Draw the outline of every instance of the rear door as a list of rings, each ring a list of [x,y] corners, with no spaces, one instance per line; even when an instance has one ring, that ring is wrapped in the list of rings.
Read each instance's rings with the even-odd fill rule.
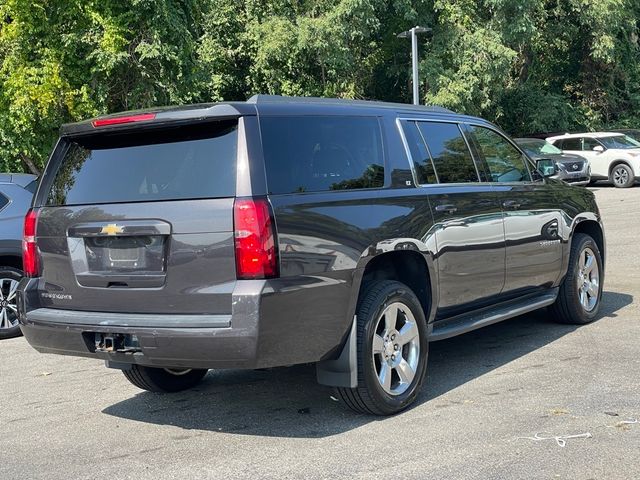
[[[232,211],[236,186],[236,162],[238,138],[238,121],[234,119],[187,125],[112,131],[62,139],[49,166],[37,202],[40,207],[36,238],[43,263],[39,294],[42,306],[53,308],[110,312],[164,313],[231,313],[231,290],[235,282]]]
[[[404,130],[417,173],[417,179],[430,203],[433,214],[434,224],[426,236],[435,235],[437,250],[436,258],[440,290],[438,317],[449,316],[474,307],[501,292],[504,284],[505,248],[502,213],[498,197],[490,184],[483,182],[485,173],[478,170],[458,123],[430,121],[405,121]]]
[[[549,287],[559,278],[562,261],[562,246],[559,233],[561,214],[552,186],[547,184],[545,180],[532,180],[530,167],[525,157],[507,138],[497,131],[486,126],[469,125],[468,128],[472,142],[489,175],[503,209],[506,246],[506,274],[504,292],[524,292],[541,287]]]

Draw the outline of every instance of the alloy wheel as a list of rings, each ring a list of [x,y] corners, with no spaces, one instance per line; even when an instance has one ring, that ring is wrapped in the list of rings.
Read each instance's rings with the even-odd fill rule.
[[[408,389],[416,375],[420,356],[420,340],[418,327],[414,316],[408,306],[400,302],[394,302],[387,306],[380,315],[377,321],[373,339],[372,357],[378,382],[386,393],[395,396],[400,395]]]
[[[629,175],[628,171],[624,168],[616,168],[613,173],[613,180],[615,184],[620,185],[626,185],[629,179]]]
[[[596,306],[598,301],[600,285],[599,267],[594,253],[592,249],[587,247],[580,253],[577,280],[578,295],[580,303],[586,312],[591,312]]]
[[[9,329],[18,326],[17,300],[17,288],[19,283],[17,280],[8,278],[2,278],[0,281],[0,329]]]

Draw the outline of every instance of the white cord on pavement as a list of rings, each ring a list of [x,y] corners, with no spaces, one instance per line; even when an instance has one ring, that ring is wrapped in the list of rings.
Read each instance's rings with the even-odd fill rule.
[[[591,438],[592,434],[588,432],[587,433],[572,435],[565,435],[555,436],[551,435],[547,436],[540,436],[543,435],[547,435],[544,433],[537,433],[532,437],[516,437],[522,439],[527,439],[535,441],[539,441],[550,440],[552,439],[556,441],[557,445],[564,448],[566,444],[566,440],[570,439],[581,438]]]

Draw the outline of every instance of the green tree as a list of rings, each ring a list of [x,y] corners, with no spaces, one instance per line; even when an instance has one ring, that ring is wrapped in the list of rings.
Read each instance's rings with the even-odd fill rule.
[[[326,96],[407,102],[411,98],[409,41],[396,38],[397,33],[418,24],[433,28],[432,39],[421,38],[421,91],[423,100],[495,121],[513,134],[640,125],[639,1],[631,0],[133,0],[0,0],[0,162],[4,171],[41,169],[54,143],[60,124],[101,114],[160,105],[244,99],[255,93]]]
[[[200,72],[196,67],[196,47],[200,32],[191,27],[199,24],[199,8],[195,1],[174,1],[134,0],[128,3],[111,0],[92,1],[76,0],[8,0],[0,6],[0,159],[3,171],[41,168],[55,141],[60,124],[104,113],[163,104],[185,103],[199,99]]]

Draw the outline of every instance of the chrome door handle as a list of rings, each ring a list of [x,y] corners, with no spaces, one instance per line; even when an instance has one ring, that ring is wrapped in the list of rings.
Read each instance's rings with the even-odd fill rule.
[[[438,212],[444,212],[449,213],[451,214],[456,212],[458,208],[454,205],[450,204],[442,204],[436,206],[435,209]]]
[[[515,200],[507,200],[502,203],[503,207],[509,209],[516,209],[520,208],[521,204],[521,203]]]

